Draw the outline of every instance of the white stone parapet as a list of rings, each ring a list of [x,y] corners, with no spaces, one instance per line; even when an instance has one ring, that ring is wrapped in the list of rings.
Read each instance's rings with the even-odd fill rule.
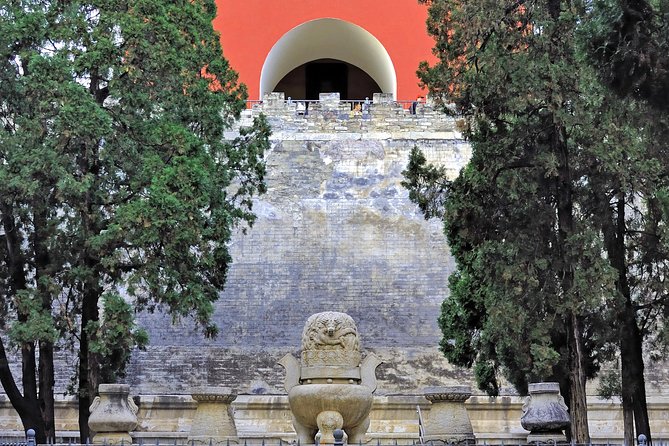
[[[240,127],[250,126],[254,118],[263,113],[268,119],[274,132],[298,133],[308,133],[365,135],[382,133],[391,134],[413,133],[412,138],[418,135],[454,133],[458,132],[457,138],[461,137],[456,127],[456,118],[445,113],[431,103],[418,103],[395,101],[390,95],[374,94],[373,99],[357,100],[339,100],[339,93],[322,93],[318,101],[295,100],[285,97],[284,93],[268,93],[262,101],[253,103],[250,108],[244,111],[229,136],[234,136]]]

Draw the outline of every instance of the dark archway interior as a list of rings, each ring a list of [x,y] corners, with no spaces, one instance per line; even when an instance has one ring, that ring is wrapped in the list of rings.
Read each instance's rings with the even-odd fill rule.
[[[365,72],[356,66],[339,60],[329,59],[319,59],[304,64],[294,69],[281,79],[273,90],[277,92],[284,92],[286,97],[295,100],[318,100],[319,93],[334,92],[339,92],[341,100],[361,100],[367,97],[371,99],[374,93],[383,92],[378,84]]]

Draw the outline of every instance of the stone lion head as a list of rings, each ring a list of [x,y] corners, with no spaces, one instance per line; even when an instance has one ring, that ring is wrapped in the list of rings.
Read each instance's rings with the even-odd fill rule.
[[[357,328],[353,319],[345,313],[328,311],[312,315],[306,321],[302,337],[302,350],[342,350],[359,352],[360,350]]]

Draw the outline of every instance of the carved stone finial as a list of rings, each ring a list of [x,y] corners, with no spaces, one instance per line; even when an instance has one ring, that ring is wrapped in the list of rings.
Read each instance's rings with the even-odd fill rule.
[[[302,350],[339,350],[360,351],[357,328],[353,319],[348,315],[344,313],[328,311],[312,315],[306,321],[302,337]]]
[[[327,311],[313,315],[306,321],[302,336],[302,367],[323,366],[344,366],[357,367],[361,361],[360,346],[356,324],[350,316],[344,313]]]

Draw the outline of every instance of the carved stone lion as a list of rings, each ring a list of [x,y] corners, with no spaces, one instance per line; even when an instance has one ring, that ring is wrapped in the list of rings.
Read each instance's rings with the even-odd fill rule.
[[[360,352],[360,346],[357,329],[354,320],[348,315],[344,313],[330,311],[315,314],[309,317],[305,324],[302,337],[302,350],[343,350],[355,352]]]

